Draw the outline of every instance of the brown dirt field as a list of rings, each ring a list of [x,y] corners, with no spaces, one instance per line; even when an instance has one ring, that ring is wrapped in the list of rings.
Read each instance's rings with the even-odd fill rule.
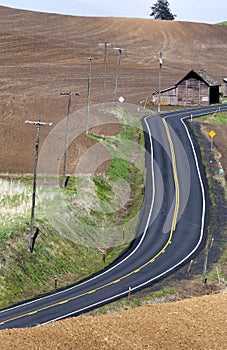
[[[127,102],[138,104],[158,88],[158,62],[159,52],[163,51],[163,65],[162,88],[169,87],[175,83],[191,69],[205,69],[221,83],[226,74],[227,46],[227,27],[194,23],[171,21],[159,21],[148,19],[100,18],[75,17],[15,10],[0,6],[1,55],[0,78],[0,149],[0,173],[33,173],[35,129],[24,124],[25,119],[52,121],[55,125],[65,117],[67,109],[67,100],[59,95],[61,91],[80,91],[80,96],[72,99],[72,111],[86,107],[87,91],[88,57],[92,54],[95,58],[93,65],[91,95],[92,103],[102,103],[103,51],[97,44],[105,41],[127,49],[123,54],[119,81],[118,96],[123,95]],[[198,297],[178,302],[148,306],[109,315],[79,317],[51,324],[44,327],[22,330],[6,330],[0,332],[0,350],[53,349],[144,349],[225,350],[226,340],[225,324],[227,313],[227,303],[226,294]],[[117,52],[109,49],[107,81],[107,100],[112,102],[116,72]],[[81,135],[76,146],[71,144],[72,152],[69,156],[70,166],[74,166],[77,158],[96,141],[89,139]],[[226,172],[226,141],[224,129],[212,126],[220,137],[215,139],[215,144],[222,157],[221,161]],[[110,126],[95,131],[101,134],[113,134],[119,132],[119,126]],[[41,134],[41,144],[49,131],[43,127]]]
[[[66,99],[58,94],[62,91],[79,91],[81,96],[73,98],[72,105],[72,112],[87,105],[87,96],[88,57],[92,54],[94,58],[92,73],[91,103],[102,103],[103,65],[103,49],[97,43],[109,42],[116,46],[128,49],[123,52],[119,79],[118,96],[123,95],[127,102],[138,104],[158,88],[158,62],[159,52],[163,51],[163,63],[162,88],[168,87],[175,83],[191,69],[205,69],[222,84],[222,78],[226,76],[227,44],[227,28],[223,26],[173,21],[160,21],[149,19],[99,18],[76,17],[16,10],[0,6],[1,55],[0,78],[0,121],[1,131],[0,146],[1,150],[0,161],[0,173],[33,173],[33,156],[35,129],[24,124],[25,119],[52,121],[55,125],[66,116],[67,104]],[[111,102],[113,98],[118,53],[109,47],[107,65],[107,101]],[[46,136],[49,130],[43,128],[41,134],[41,143]],[[82,149],[87,147],[83,140]]]
[[[47,350],[65,349],[63,350],[75,349],[82,350],[111,349],[121,350],[134,349],[167,350],[171,349],[178,350],[223,350],[226,348],[227,336],[226,327],[227,307],[227,293],[188,299],[179,302],[153,305],[126,310],[122,312],[98,316],[82,316],[61,321],[44,326],[30,329],[26,329],[4,330],[0,332],[0,338],[1,350]]]

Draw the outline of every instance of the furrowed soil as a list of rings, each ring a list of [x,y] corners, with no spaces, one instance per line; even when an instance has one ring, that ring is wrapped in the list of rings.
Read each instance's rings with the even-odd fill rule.
[[[0,6],[1,54],[0,77],[0,149],[0,173],[23,174],[33,173],[35,128],[24,124],[26,119],[50,121],[57,125],[67,114],[67,99],[59,94],[67,91],[80,92],[80,96],[72,98],[72,112],[87,106],[88,58],[91,54],[94,58],[92,66],[91,104],[102,103],[103,69],[103,48],[97,44],[107,42],[127,50],[123,50],[117,97],[124,96],[127,102],[142,106],[145,102],[158,87],[158,67],[159,51],[163,53],[162,88],[167,88],[175,84],[191,69],[197,70],[204,69],[221,84],[226,76],[227,46],[227,27],[223,26],[173,21],[159,21],[148,19],[103,18],[73,17],[16,10]],[[0,332],[0,350],[17,349],[104,349],[180,349],[191,350],[214,349],[225,350],[226,336],[225,325],[227,313],[227,302],[226,293],[187,299],[178,302],[152,305],[101,316],[82,316],[31,329],[5,330]],[[109,103],[113,101],[118,52],[108,47],[107,70],[106,99]],[[82,154],[96,142],[82,134],[69,156],[69,170],[73,168]],[[223,127],[211,125],[218,135],[215,143],[223,169],[227,174],[226,155],[226,134]],[[194,295],[207,294],[206,287],[198,284],[189,285],[170,300],[177,300]],[[111,135],[119,133],[120,129],[118,123],[95,129],[98,134]],[[210,294],[220,292],[218,274],[213,281],[207,283]],[[42,128],[40,143],[42,144],[49,132],[49,128]],[[226,260],[222,267],[226,279]],[[104,173],[108,164],[99,169]],[[205,133],[209,132],[209,126],[206,126]],[[129,302],[126,308],[132,307]]]
[[[0,123],[1,127],[0,150],[0,173],[33,173],[35,128],[24,124],[25,119],[34,120],[52,121],[55,125],[67,115],[67,97],[60,96],[60,92],[74,91],[79,92],[80,96],[72,97],[71,112],[86,107],[87,103],[88,68],[88,56],[93,55],[91,90],[91,104],[102,103],[103,79],[103,60],[104,52],[103,47],[97,44],[107,42],[114,46],[126,49],[122,54],[117,97],[124,96],[125,102],[143,106],[145,102],[158,87],[159,51],[163,52],[162,89],[167,88],[175,84],[192,69],[204,69],[221,84],[226,76],[227,46],[227,27],[223,26],[185,22],[169,21],[161,21],[149,19],[107,18],[76,17],[16,10],[0,6],[1,54],[0,77]],[[106,102],[113,102],[118,52],[109,46],[108,50],[107,63]],[[82,135],[77,145],[78,157],[89,148],[91,141]],[[43,127],[41,133],[41,145],[51,128]],[[76,160],[69,157],[70,163],[74,164]]]
[[[62,349],[67,350],[71,349],[80,350],[112,349],[121,350],[138,349],[161,350],[167,350],[171,349],[176,350],[202,350],[206,349],[213,350],[224,350],[227,341],[226,326],[226,315],[227,293],[222,294],[188,299],[180,302],[155,305],[126,310],[116,313],[105,315],[95,316],[82,316],[61,321],[32,329],[26,329],[4,330],[0,332],[0,338],[1,350],[51,350]]]

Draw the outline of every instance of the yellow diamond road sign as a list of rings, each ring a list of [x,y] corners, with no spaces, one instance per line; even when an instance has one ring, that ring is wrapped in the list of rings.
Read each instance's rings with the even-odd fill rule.
[[[216,134],[214,130],[213,130],[212,129],[209,133],[209,135],[212,139]]]

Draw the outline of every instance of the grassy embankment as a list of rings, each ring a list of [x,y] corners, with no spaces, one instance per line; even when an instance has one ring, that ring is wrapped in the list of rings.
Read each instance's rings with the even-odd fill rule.
[[[217,125],[227,125],[227,113],[225,112],[217,112],[207,116],[203,116],[199,118],[194,119],[194,121],[201,123],[205,123]]]
[[[210,213],[210,231],[211,233],[207,240],[211,241],[212,237],[212,232],[216,229],[218,224],[216,219],[215,214],[218,209],[220,199],[218,197],[218,191],[216,188],[217,182],[214,176],[211,172],[210,164],[208,164],[207,151],[201,145],[201,152],[204,163],[206,167],[206,172],[209,189],[210,205],[211,206]],[[226,280],[227,276],[224,274],[223,269],[227,264],[227,246],[226,242],[222,248],[222,252],[218,264],[214,264],[211,271],[207,274],[207,281],[210,282],[219,279]],[[194,122],[203,123],[214,125],[222,125],[227,126],[227,112],[217,112],[210,115],[194,119]],[[224,195],[223,201],[226,202],[227,194],[227,189],[226,182],[224,186],[219,184],[219,186],[222,186]],[[220,232],[221,237],[225,237],[227,233],[227,225],[224,226],[224,232]]]
[[[103,268],[114,260],[129,243],[129,241],[123,242],[120,246],[116,244],[105,249],[106,257],[104,264],[103,257],[103,249],[81,245],[77,240],[66,238],[60,235],[49,223],[42,210],[42,199],[37,203],[35,224],[40,230],[35,246],[33,254],[28,253],[27,244],[29,229],[32,186],[32,179],[25,176],[12,177],[8,176],[1,176],[1,180],[8,186],[0,197],[1,204],[6,213],[0,219],[1,224],[0,231],[0,308],[2,308],[25,299],[30,298],[42,293],[47,293],[55,288],[55,278],[57,278],[57,286],[62,287],[82,279]],[[121,159],[113,159],[106,175],[94,177],[91,180],[97,198],[108,203],[113,197],[112,182],[122,178],[129,183],[131,188],[130,202],[123,212],[107,213],[104,218],[100,212],[92,210],[84,212],[80,210],[79,214],[81,222],[93,226],[101,222],[105,225],[125,224],[125,236],[127,236],[127,222],[139,212],[143,198],[143,177],[140,171],[129,162]],[[138,129],[124,125],[120,134],[111,138],[112,146],[116,145],[116,142],[127,140],[138,142],[143,146],[143,134],[138,138]],[[77,180],[70,178],[69,185],[65,191],[66,197],[73,198],[77,192]],[[132,152],[129,146],[128,153]]]

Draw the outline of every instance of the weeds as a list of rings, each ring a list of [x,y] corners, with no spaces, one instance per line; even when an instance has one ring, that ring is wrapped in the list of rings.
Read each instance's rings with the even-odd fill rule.
[[[25,299],[33,297],[38,294],[49,292],[55,288],[54,277],[58,278],[58,288],[80,280],[96,272],[112,262],[127,246],[130,241],[128,236],[127,244],[123,239],[121,231],[109,237],[109,231],[108,226],[114,226],[133,216],[139,211],[143,196],[141,189],[143,185],[143,179],[138,169],[126,160],[113,157],[110,167],[106,175],[83,179],[70,177],[66,190],[60,189],[48,190],[48,187],[37,187],[37,197],[35,217],[35,222],[39,227],[40,231],[32,256],[27,250],[27,243],[30,219],[32,184],[32,176],[12,175],[1,176],[0,197],[1,204],[0,223],[1,230],[0,235],[0,308],[2,308]],[[121,211],[105,212],[101,210],[103,203],[109,205],[114,200],[115,194],[112,187],[113,183],[123,179],[132,186],[130,203],[123,215]],[[90,231],[94,228],[104,226],[103,238],[108,244],[104,245],[106,256],[105,264],[103,261],[101,240],[93,247],[80,244],[75,235],[80,234],[80,230],[75,227],[70,227],[70,217],[75,218]],[[132,154],[134,142],[138,140],[138,131],[134,128],[125,125],[120,135],[110,138],[112,145],[116,148],[120,145],[124,145],[125,140],[129,141],[126,151],[129,158]],[[59,223],[59,230],[53,228],[49,221],[49,216],[53,221],[53,215],[58,212],[55,223]],[[66,237],[61,229],[64,224],[64,210],[68,210],[69,216],[69,221],[65,221]],[[89,185],[88,198],[83,197],[82,187]],[[95,207],[89,207],[93,200],[93,195],[95,195],[97,202]],[[91,136],[105,143],[107,138]],[[80,198],[80,203],[76,202],[76,198]],[[134,230],[129,230],[131,236]],[[141,136],[139,141],[143,143]]]

